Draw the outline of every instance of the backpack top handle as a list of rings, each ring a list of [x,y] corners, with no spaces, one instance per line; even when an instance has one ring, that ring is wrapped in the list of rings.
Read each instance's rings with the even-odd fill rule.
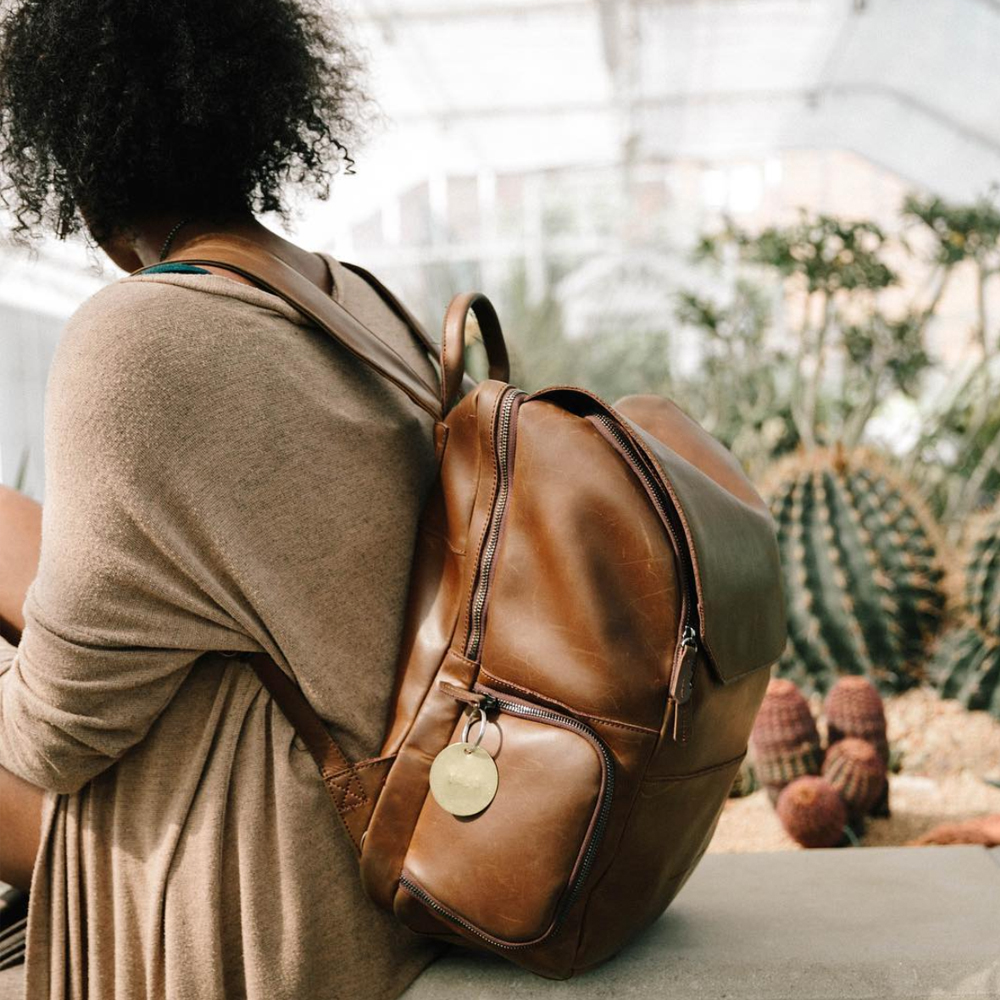
[[[468,292],[454,296],[445,314],[441,354],[441,405],[443,415],[448,413],[462,388],[465,374],[466,325],[470,309],[476,317],[486,351],[489,365],[489,378],[509,383],[510,375],[509,359],[499,319],[493,305],[486,296],[478,292]]]

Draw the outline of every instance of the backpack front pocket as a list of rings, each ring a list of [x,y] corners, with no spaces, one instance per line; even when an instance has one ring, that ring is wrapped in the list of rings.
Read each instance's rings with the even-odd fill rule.
[[[477,687],[490,721],[485,745],[494,757],[500,779],[494,799],[480,814],[460,818],[445,811],[428,793],[408,849],[400,881],[400,888],[457,930],[503,948],[529,947],[553,934],[575,901],[592,867],[611,805],[615,761],[596,733],[578,719]],[[396,906],[404,922],[410,906]],[[456,727],[453,742],[461,741],[462,723]]]

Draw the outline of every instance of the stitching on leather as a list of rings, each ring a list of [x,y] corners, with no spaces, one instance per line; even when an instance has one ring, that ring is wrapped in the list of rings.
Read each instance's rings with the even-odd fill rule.
[[[645,775],[642,780],[646,782],[666,783],[675,782],[681,782],[711,774],[731,767],[741,762],[745,758],[747,750],[723,762],[692,772],[676,775]]]
[[[374,758],[350,765],[350,767],[332,773],[329,777],[336,778],[350,771],[356,772],[381,765],[394,760],[396,755],[392,754],[386,756]]]
[[[327,779],[326,784],[332,793],[339,793],[338,808],[348,812],[368,801],[363,789],[359,784],[361,790],[360,795],[351,789],[351,780],[357,781],[357,775],[343,774],[335,778]],[[346,776],[346,784],[342,783]]]
[[[557,705],[574,715],[608,725],[645,734],[659,736],[659,730],[634,724],[627,723],[592,714],[577,711],[559,700],[547,697],[536,691],[511,681],[500,678],[484,668],[480,668],[480,675],[486,677],[492,682],[492,686],[505,687],[538,700]]]
[[[324,770],[323,775],[324,779],[333,781],[347,776],[354,775],[362,770],[377,766],[393,759],[394,755],[376,758],[359,763],[353,764],[336,771],[332,771]]]
[[[382,758],[331,774],[324,772],[322,776],[331,794],[340,793],[338,808],[349,811],[370,801],[357,772],[362,769],[382,762]],[[355,782],[357,786],[357,792],[352,786]]]
[[[357,772],[363,769],[377,766],[385,763],[388,758],[376,758],[372,760],[333,774],[323,774],[324,781],[335,800],[338,810],[342,812],[349,812],[360,806],[367,804],[370,800],[361,783]],[[354,792],[351,787],[352,781],[357,783],[359,792]],[[341,796],[337,800],[336,792]]]
[[[348,800],[347,793],[344,788],[336,784],[328,784],[328,788],[334,798],[336,807],[340,813],[346,813],[354,810],[359,806],[365,804],[362,800],[355,798]]]
[[[441,415],[443,421],[447,416],[447,402],[449,395],[448,341],[447,330],[447,312],[446,314],[442,334],[441,359],[442,366],[441,387]]]
[[[659,730],[648,727],[618,721],[599,716],[580,713],[581,717],[597,723],[635,732],[645,735],[659,736]]]

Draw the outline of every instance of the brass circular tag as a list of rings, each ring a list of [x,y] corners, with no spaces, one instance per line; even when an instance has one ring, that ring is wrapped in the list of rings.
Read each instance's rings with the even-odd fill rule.
[[[485,749],[470,743],[461,742],[446,747],[435,758],[430,771],[430,789],[435,799],[444,810],[456,816],[470,816],[482,811],[492,802],[498,787],[498,772],[494,760]]]

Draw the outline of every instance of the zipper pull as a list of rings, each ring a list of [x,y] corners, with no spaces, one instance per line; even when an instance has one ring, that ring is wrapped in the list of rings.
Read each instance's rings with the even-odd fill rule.
[[[497,699],[488,694],[471,691],[453,684],[447,681],[441,680],[438,685],[441,691],[461,703],[480,709],[485,713],[492,711],[498,704]]]
[[[688,624],[684,629],[681,641],[678,647],[672,672],[669,695],[674,704],[674,714],[672,735],[675,742],[682,743],[688,742],[692,734],[692,707],[690,703],[693,690],[694,670],[699,649],[696,630]]]

